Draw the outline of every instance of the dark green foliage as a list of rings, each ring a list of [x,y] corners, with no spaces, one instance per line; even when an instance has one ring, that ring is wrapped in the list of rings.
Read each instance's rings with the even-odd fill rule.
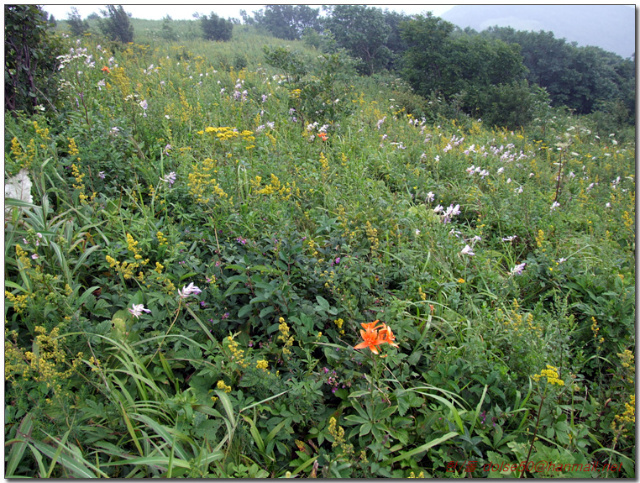
[[[629,107],[629,112],[634,112],[635,96],[635,67],[632,61],[596,47],[579,47],[574,43],[569,43],[562,39],[556,39],[552,32],[535,32],[517,31],[511,28],[490,28],[482,33],[483,36],[500,39],[512,44],[520,45],[523,61],[528,70],[527,80],[547,89],[555,106],[564,105],[582,114],[593,112],[599,101],[622,99]]]
[[[541,111],[549,105],[549,97],[545,90],[535,85],[531,86],[524,80],[517,82],[513,82],[508,84],[490,85],[465,97],[465,101],[470,107],[475,108],[486,124],[492,126],[503,126],[513,130],[526,126],[535,118],[540,116]]]
[[[490,41],[470,35],[452,35],[453,25],[430,15],[419,17],[404,24],[403,37],[408,45],[403,61],[405,77],[418,93],[426,96],[434,91],[442,94],[448,99],[454,95],[472,89],[479,89],[503,83],[507,83],[521,79],[525,70],[520,58],[518,49],[500,41]]]
[[[82,36],[85,32],[89,30],[89,25],[87,20],[82,20],[82,19],[78,11],[75,7],[72,7],[68,18],[67,23],[69,25],[72,35],[77,37]]]
[[[169,15],[163,19],[162,28],[160,35],[163,39],[170,41],[177,41],[177,36],[172,26],[173,21]]]
[[[209,16],[203,15],[200,19],[203,35],[206,40],[223,41],[228,41],[232,39],[233,25],[232,21],[226,20],[211,12]]]
[[[56,82],[56,75],[58,64],[57,56],[62,53],[61,41],[50,31],[45,12],[37,5],[6,5],[4,9],[5,17],[5,109],[11,111],[22,110],[31,114],[35,106],[47,103],[50,107],[54,104],[57,93]]]
[[[112,5],[107,5],[107,11],[101,11],[104,18],[100,19],[99,26],[100,29],[110,40],[125,43],[133,42],[134,33],[134,29],[130,21],[130,14],[126,13],[121,5],[116,6]]]
[[[369,75],[387,66],[391,58],[391,51],[386,45],[392,30],[385,20],[385,16],[380,9],[359,5],[336,5],[329,8],[330,14],[326,21],[326,26],[334,35],[338,46],[344,48],[350,55],[363,61],[363,72]]]
[[[311,8],[306,5],[267,5],[264,10],[261,10],[255,13],[251,23],[263,28],[275,37],[287,40],[299,40],[306,29],[311,29],[317,31],[321,30],[319,15],[319,10]],[[249,22],[245,14],[245,24]]]

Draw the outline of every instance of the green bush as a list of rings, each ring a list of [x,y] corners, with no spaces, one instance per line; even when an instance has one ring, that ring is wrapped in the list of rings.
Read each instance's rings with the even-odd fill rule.
[[[106,5],[107,9],[100,12],[102,13],[103,18],[99,20],[98,26],[104,35],[110,40],[125,43],[133,42],[134,34],[134,29],[130,21],[130,14],[126,13],[121,5],[116,6],[112,5]]]
[[[205,16],[200,17],[200,23],[204,38],[207,40],[222,41],[227,41],[231,40],[233,31],[233,24],[230,20],[226,20],[211,12],[209,16],[203,15]]]

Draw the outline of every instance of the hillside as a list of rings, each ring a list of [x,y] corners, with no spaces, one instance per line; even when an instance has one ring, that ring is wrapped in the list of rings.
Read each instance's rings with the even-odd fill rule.
[[[576,41],[579,46],[593,45],[627,58],[635,52],[636,42],[635,31],[635,9],[625,5],[460,5],[452,8],[440,17],[464,29],[469,27],[477,31],[481,31],[492,26],[511,27],[517,30],[552,31],[556,38],[564,38],[570,42]]]
[[[190,24],[171,24],[174,32],[161,31],[159,25],[136,23],[150,41],[117,43],[95,33],[64,39],[51,97],[28,113],[5,109],[5,478],[310,478],[635,477],[635,139],[616,130],[596,131],[598,118],[540,104],[537,117],[521,129],[497,128],[482,118],[463,115],[436,97],[423,99],[393,74],[357,75],[355,63],[341,51],[323,53],[299,40],[281,41],[239,25],[228,43],[191,39]],[[17,7],[8,34],[23,27]],[[161,34],[175,33],[178,41],[165,40]]]

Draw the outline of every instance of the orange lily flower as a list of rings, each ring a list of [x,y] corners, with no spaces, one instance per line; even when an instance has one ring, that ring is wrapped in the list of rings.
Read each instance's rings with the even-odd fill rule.
[[[325,141],[328,139],[328,135],[326,133],[322,132],[320,133],[318,133],[317,136],[321,138],[324,142]]]
[[[109,67],[105,66],[101,69],[103,72],[110,73],[110,71]]]
[[[363,340],[364,341],[354,347],[356,349],[361,349],[368,348],[375,354],[379,354],[378,346],[386,343],[395,347],[399,347],[395,342],[395,337],[390,327],[383,323],[379,323],[379,319],[375,321],[370,323],[363,323],[361,324],[364,329],[360,331]]]

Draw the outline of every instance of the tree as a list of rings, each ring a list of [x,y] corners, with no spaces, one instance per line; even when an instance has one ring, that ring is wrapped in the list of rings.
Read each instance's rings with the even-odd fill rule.
[[[232,21],[226,20],[211,12],[209,16],[204,15],[200,17],[202,32],[203,30],[203,35],[206,40],[223,41],[228,41],[232,39],[233,25]]]
[[[299,40],[306,29],[321,30],[321,24],[319,18],[319,9],[313,9],[306,5],[267,5],[264,10],[260,10],[254,14],[254,18],[251,23],[263,28],[269,32],[273,36],[287,40]],[[248,24],[245,11],[245,22]]]
[[[101,13],[104,18],[99,20],[99,29],[111,40],[126,43],[133,42],[134,34],[134,29],[130,21],[130,14],[126,13],[121,5],[116,6],[112,5],[107,5],[107,11],[102,10]]]
[[[366,73],[370,75],[378,70],[387,66],[391,57],[391,52],[386,45],[392,28],[385,22],[385,17],[380,9],[359,5],[337,5],[324,8],[330,13],[325,23],[327,28],[333,33],[338,46],[345,49],[350,55],[363,61]]]
[[[177,41],[177,36],[172,26],[173,21],[171,17],[167,15],[167,16],[163,18],[162,28],[161,29],[160,36],[164,39],[170,41]]]
[[[554,106],[564,105],[581,114],[591,113],[600,102],[621,99],[629,106],[630,112],[635,111],[635,67],[631,61],[597,47],[580,47],[573,43],[568,43],[563,39],[556,39],[552,32],[535,32],[517,31],[511,28],[501,28],[495,27],[482,32],[483,36],[500,39],[511,44],[520,45],[524,65],[528,68],[527,79],[530,83],[535,83],[547,90]]]
[[[57,57],[62,54],[62,44],[60,40],[49,28],[49,24],[46,13],[37,5],[5,5],[4,9],[5,19],[5,109],[12,111],[22,110],[30,114],[36,106],[42,104],[54,105],[57,94],[56,74],[59,66]]]
[[[434,16],[429,11],[426,16],[416,16],[413,20],[404,23],[401,31],[402,39],[407,43],[407,48],[403,55],[402,62],[402,75],[419,95],[427,97],[433,92],[439,91],[443,85],[443,66],[448,62],[446,46],[454,29],[454,25]]]
[[[67,22],[71,30],[71,34],[78,37],[82,36],[85,32],[89,30],[89,26],[88,21],[82,19],[76,7],[72,7],[68,18]]]

